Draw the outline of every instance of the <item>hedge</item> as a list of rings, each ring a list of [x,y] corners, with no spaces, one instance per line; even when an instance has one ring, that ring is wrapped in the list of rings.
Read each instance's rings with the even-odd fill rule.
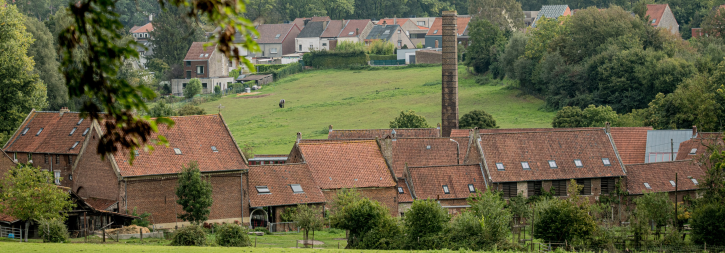
[[[372,60],[397,60],[397,55],[375,55],[371,54],[370,56],[369,54],[369,59]]]
[[[303,58],[305,66],[310,66],[316,68],[335,68],[368,65],[369,57],[364,51],[343,52],[323,51],[317,51],[304,54]]]
[[[258,64],[256,65],[255,66],[256,70],[258,73],[269,72],[273,70],[277,70],[278,69],[283,68],[287,65],[279,64]]]
[[[290,64],[280,65],[284,67],[271,71],[271,74],[273,74],[273,80],[278,80],[287,76],[298,73],[303,71],[303,67],[301,63],[291,63]]]

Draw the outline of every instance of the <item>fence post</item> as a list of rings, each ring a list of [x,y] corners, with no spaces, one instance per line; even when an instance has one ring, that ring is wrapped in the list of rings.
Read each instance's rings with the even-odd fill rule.
[[[140,242],[144,241],[143,240],[143,233],[142,228],[139,228],[140,238]]]
[[[105,244],[106,240],[106,236],[105,227],[102,231],[103,237],[103,241]]]
[[[257,245],[257,239],[255,236],[255,246],[254,246],[256,249]]]
[[[120,229],[117,229],[116,231],[117,233],[116,242],[119,242],[120,233]]]

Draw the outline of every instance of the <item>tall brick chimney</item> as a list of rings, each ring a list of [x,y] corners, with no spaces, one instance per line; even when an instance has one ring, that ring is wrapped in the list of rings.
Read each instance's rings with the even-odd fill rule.
[[[459,125],[458,118],[458,95],[457,56],[457,11],[443,11],[442,16],[442,134],[443,137],[450,137],[452,129],[457,129]]]

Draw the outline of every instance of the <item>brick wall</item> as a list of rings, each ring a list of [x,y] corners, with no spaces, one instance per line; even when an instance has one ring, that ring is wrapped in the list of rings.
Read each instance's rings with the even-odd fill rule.
[[[32,166],[41,168],[41,170],[54,171],[61,171],[61,186],[72,187],[72,183],[69,179],[71,172],[72,164],[69,163],[69,157],[71,162],[75,162],[77,155],[63,154],[51,154],[33,153],[32,156],[33,163]],[[26,163],[29,161],[28,157],[28,153],[23,153],[20,152],[16,153],[6,153],[12,158],[17,157],[18,163]]]
[[[121,200],[119,191],[120,185],[119,180],[112,166],[110,156],[103,160],[97,153],[97,146],[100,138],[96,134],[95,129],[89,133],[90,139],[81,156],[81,158],[73,172],[72,190],[82,197],[91,197],[115,200]]]
[[[426,50],[418,50],[420,51],[416,51],[416,63],[419,64],[441,64],[442,62],[441,58],[442,54],[440,51]]]
[[[370,199],[378,201],[389,209],[392,216],[395,217],[399,216],[398,209],[397,197],[398,193],[395,187],[390,187],[388,188],[357,188],[361,195]],[[337,193],[338,189],[333,190],[322,190],[327,202],[331,202],[335,197]]]
[[[187,67],[187,61],[183,62],[184,69],[183,78],[187,78],[187,71],[191,71],[191,78],[204,78],[209,77],[209,65],[207,61],[190,61],[191,65]],[[204,68],[204,73],[202,74],[197,74],[197,66],[203,66]]]

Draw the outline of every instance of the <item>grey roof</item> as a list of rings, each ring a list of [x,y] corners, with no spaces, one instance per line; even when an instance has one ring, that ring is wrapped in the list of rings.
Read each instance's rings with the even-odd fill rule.
[[[650,153],[670,153],[673,149],[675,153],[678,151],[680,143],[689,140],[693,137],[692,134],[693,130],[649,130],[647,133],[646,155],[645,162],[648,163],[657,161],[654,159],[650,162]]]
[[[321,35],[324,31],[324,22],[329,22],[327,21],[320,21],[316,22],[309,22],[301,31],[298,35],[297,38],[311,38],[320,37]]]
[[[375,39],[390,40],[390,39],[395,32],[400,26],[398,25],[375,25],[371,30],[366,39]]]
[[[536,22],[543,16],[547,17],[548,18],[557,18],[563,15],[566,10],[568,7],[568,5],[543,5],[541,9],[538,13],[535,20],[533,21],[532,26],[532,27],[536,27]]]

